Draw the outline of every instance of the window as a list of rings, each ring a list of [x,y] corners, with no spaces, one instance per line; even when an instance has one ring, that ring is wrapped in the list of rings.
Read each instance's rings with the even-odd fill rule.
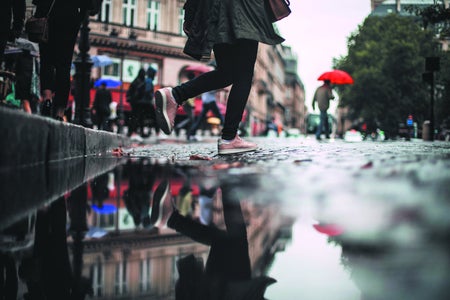
[[[98,21],[109,23],[112,19],[112,0],[103,0],[101,10],[99,14],[98,15]]]
[[[178,33],[185,36],[185,34],[183,30],[184,17],[184,13],[185,13],[183,8],[181,7],[179,8],[178,21]]]
[[[142,293],[146,293],[150,291],[151,289],[151,269],[150,258],[148,257],[140,261],[140,280],[139,285],[141,294]]]
[[[160,1],[150,0],[148,0],[147,11],[147,29],[151,30],[156,31],[160,30],[160,17],[161,13],[160,6]]]
[[[127,262],[125,258],[120,264],[120,262],[116,264],[115,277],[115,294],[118,295],[123,295],[127,294],[127,284],[128,286],[127,277]]]
[[[113,59],[113,64],[103,67],[103,75],[120,78],[119,77],[120,75],[120,61]]]
[[[123,24],[130,27],[134,27],[136,15],[136,0],[123,0],[122,10],[123,12]]]
[[[98,297],[102,297],[103,295],[104,277],[103,266],[99,258],[97,258],[97,262],[94,263],[90,268],[90,275],[92,286],[93,291],[93,295]]]

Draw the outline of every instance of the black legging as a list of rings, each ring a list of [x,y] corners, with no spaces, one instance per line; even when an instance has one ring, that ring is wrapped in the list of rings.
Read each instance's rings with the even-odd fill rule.
[[[258,47],[258,41],[240,39],[234,44],[216,44],[213,49],[217,65],[217,69],[199,76],[174,88],[173,93],[179,104],[190,98],[201,94],[205,92],[223,88],[232,84],[232,87],[228,99],[222,136],[223,139],[231,140],[235,137],[247,102],[251,87]]]
[[[41,90],[50,90],[55,93],[53,104],[55,109],[65,109],[67,104],[70,90],[70,72],[74,48],[81,20],[79,9],[75,6],[70,7],[60,6],[56,4],[49,20],[49,39],[47,43],[43,43],[39,44],[41,57],[40,70]]]

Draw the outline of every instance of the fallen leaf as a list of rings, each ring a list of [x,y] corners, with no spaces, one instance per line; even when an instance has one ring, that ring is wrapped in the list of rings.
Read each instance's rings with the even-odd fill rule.
[[[373,163],[371,162],[369,162],[367,163],[360,168],[362,169],[369,169],[373,167]]]
[[[121,147],[117,147],[119,148],[115,148],[112,150],[112,154],[115,156],[119,156],[117,157],[123,156],[124,153]]]
[[[205,156],[197,155],[195,154],[190,156],[190,160],[205,160],[209,161],[213,159],[212,158]]]

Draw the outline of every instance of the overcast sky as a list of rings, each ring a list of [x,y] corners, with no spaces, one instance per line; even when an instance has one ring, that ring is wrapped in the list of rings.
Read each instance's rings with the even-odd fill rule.
[[[347,55],[347,37],[358,28],[370,13],[370,0],[290,0],[292,13],[291,15],[277,23],[282,36],[286,39],[285,44],[291,46],[298,56],[298,73],[305,86],[306,98],[306,103],[310,108],[313,95],[315,90],[322,82],[317,80],[320,74],[331,69],[333,58]]]

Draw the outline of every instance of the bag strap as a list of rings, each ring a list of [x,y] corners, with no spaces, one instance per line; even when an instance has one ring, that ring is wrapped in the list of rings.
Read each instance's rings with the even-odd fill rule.
[[[56,1],[57,0],[53,0],[50,7],[48,12],[46,16],[48,18],[51,12]]]

